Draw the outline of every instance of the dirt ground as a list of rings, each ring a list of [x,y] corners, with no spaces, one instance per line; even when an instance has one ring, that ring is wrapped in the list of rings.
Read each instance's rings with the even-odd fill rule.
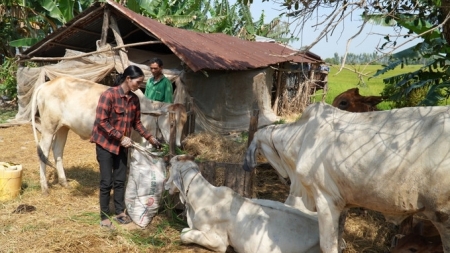
[[[98,186],[98,166],[95,156],[95,145],[70,132],[64,153],[64,165],[70,188],[64,188],[55,183],[55,170],[47,167],[47,177],[50,183],[50,196],[43,196],[40,191],[38,160],[31,125],[22,125],[0,129],[0,162],[9,162],[23,165],[23,178],[21,194],[13,200],[0,202],[0,252],[184,252],[210,252],[198,245],[180,245],[179,236],[182,227],[170,221],[171,212],[160,212],[154,219],[151,225],[144,230],[131,226],[120,227],[113,232],[103,230],[99,227]],[[344,237],[347,245],[346,253],[363,252],[388,252],[391,239],[397,228],[385,222],[383,217],[377,213],[353,208],[347,218]],[[284,202],[290,187],[283,183],[269,165],[258,169],[256,176],[256,190],[258,198],[270,199]],[[36,211],[13,213],[20,204],[36,207]]]

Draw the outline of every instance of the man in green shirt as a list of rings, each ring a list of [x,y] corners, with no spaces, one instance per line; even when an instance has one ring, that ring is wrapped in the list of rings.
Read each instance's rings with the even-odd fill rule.
[[[145,96],[151,100],[163,102],[168,103],[173,103],[173,91],[172,84],[169,79],[164,76],[162,72],[163,63],[161,59],[157,58],[150,59],[150,69],[153,77],[148,80],[146,84]]]

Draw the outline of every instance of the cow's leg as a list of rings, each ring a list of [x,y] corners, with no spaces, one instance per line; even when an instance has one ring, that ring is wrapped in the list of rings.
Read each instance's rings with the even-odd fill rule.
[[[343,234],[345,227],[345,223],[348,211],[348,209],[344,209],[340,214],[339,219],[339,229],[338,233],[339,243],[339,251],[343,251],[347,246],[346,247],[346,243],[343,238]]]
[[[43,157],[46,159],[48,159],[49,152],[52,144],[53,134],[42,131],[41,135],[41,139],[38,145],[40,147],[38,147],[42,153],[39,152],[39,150],[38,151],[39,156]],[[45,162],[41,157],[40,162],[40,179],[41,189],[43,194],[46,195],[48,194],[48,185],[46,175],[46,164]]]
[[[53,153],[55,161],[57,174],[58,176],[58,183],[63,186],[66,187],[68,186],[63,166],[63,155],[64,147],[66,143],[69,128],[65,127],[62,127],[56,132],[53,143]]]
[[[182,242],[186,244],[193,243],[200,245],[217,252],[226,252],[227,246],[224,241],[218,234],[211,230],[206,233],[202,231],[196,230],[189,228],[184,228],[181,233],[181,237],[180,238]]]
[[[443,220],[441,219],[446,219],[446,220],[441,222],[437,222],[433,220],[432,221],[436,228],[439,232],[441,238],[443,249],[445,253],[450,253],[450,219],[448,215],[445,214],[440,217],[437,219]]]
[[[336,253],[340,252],[339,243],[341,241],[339,228],[341,219],[340,221],[341,214],[343,210],[337,207],[334,203],[332,198],[319,193],[316,199],[316,204],[318,216],[320,235],[320,244],[321,248],[324,253]]]

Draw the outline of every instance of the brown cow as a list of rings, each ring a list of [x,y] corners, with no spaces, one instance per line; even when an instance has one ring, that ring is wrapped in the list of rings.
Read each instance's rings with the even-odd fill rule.
[[[353,112],[359,112],[378,111],[376,105],[383,101],[383,96],[360,96],[358,88],[352,88],[338,95],[333,101],[332,105],[342,110]]]
[[[423,236],[416,233],[412,233],[399,239],[396,246],[392,249],[391,253],[444,253],[442,243],[440,239],[434,240]]]

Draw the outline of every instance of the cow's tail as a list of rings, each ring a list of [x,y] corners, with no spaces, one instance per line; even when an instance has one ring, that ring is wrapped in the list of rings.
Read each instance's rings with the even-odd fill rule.
[[[36,128],[36,123],[35,119],[37,111],[37,100],[38,94],[41,88],[44,84],[41,84],[39,87],[35,88],[32,96],[31,103],[31,117],[33,132],[34,137],[37,148],[37,152],[39,159],[47,165],[52,167],[55,168],[55,166],[49,161],[48,157],[44,155],[43,151],[39,144]]]
[[[247,149],[243,165],[243,169],[246,171],[252,171],[256,166],[256,159],[257,143],[256,138],[254,138]]]

